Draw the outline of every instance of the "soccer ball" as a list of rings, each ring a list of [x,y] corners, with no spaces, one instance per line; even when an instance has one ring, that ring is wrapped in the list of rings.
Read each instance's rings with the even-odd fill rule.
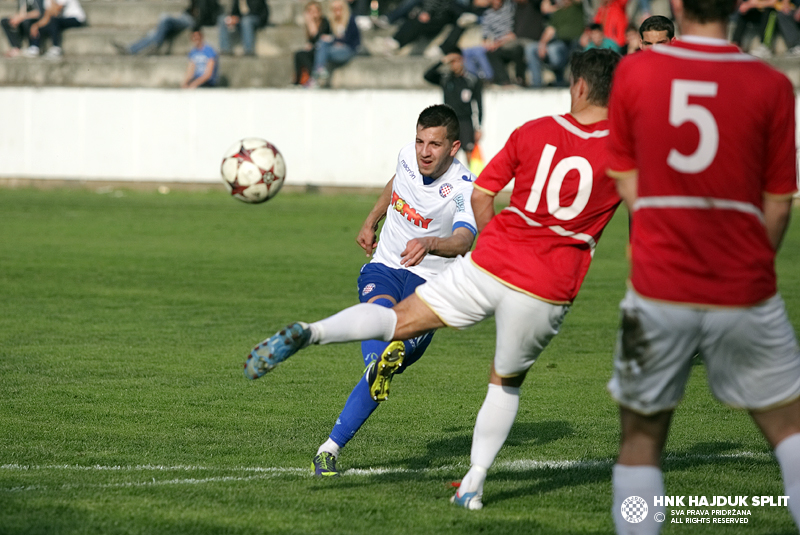
[[[263,139],[255,138],[245,138],[233,144],[224,154],[221,166],[221,172],[222,180],[233,197],[248,203],[262,203],[274,197],[280,190],[284,182],[286,174],[286,167],[283,157],[276,147]]]

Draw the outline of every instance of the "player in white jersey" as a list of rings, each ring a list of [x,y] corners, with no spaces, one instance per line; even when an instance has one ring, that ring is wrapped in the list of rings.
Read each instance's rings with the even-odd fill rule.
[[[620,55],[609,50],[595,49],[573,55],[570,62],[572,80],[570,114],[532,121],[519,128],[479,176],[471,198],[481,236],[473,252],[459,259],[391,309],[362,303],[313,324],[295,323],[255,347],[246,366],[264,374],[305,346],[370,339],[403,340],[443,326],[463,329],[494,315],[496,319],[496,345],[487,394],[476,420],[471,455],[472,465],[451,502],[467,509],[482,509],[482,492],[487,473],[508,436],[519,407],[520,388],[530,367],[556,334],[588,270],[594,248],[620,200],[610,179],[606,175],[607,105],[612,76]],[[494,215],[494,196],[514,179],[509,209]]]
[[[390,308],[414,292],[415,288],[443,270],[458,256],[468,252],[478,231],[470,202],[474,177],[454,156],[460,148],[458,119],[452,109],[443,104],[424,109],[418,119],[416,141],[403,147],[399,154],[395,175],[388,183],[364,223],[356,240],[369,256],[375,253],[371,261],[362,267],[358,282],[359,299],[363,303],[370,303]],[[391,343],[378,340],[362,341],[362,354],[366,370],[352,391],[327,440],[319,448],[313,462],[314,473],[318,476],[339,476],[335,461],[339,453],[383,400],[388,396],[391,379],[420,358],[432,339],[433,330],[404,341]],[[245,376],[255,380],[268,370],[257,369],[257,359],[250,358],[245,367]],[[379,241],[375,242],[378,223],[385,218]]]

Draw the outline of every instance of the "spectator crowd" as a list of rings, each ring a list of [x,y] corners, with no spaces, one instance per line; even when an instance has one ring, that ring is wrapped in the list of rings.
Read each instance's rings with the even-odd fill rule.
[[[443,75],[460,71],[455,77],[469,76],[472,86],[525,87],[568,86],[566,67],[573,51],[605,47],[624,55],[654,44],[643,35],[652,31],[669,33],[668,42],[675,35],[671,16],[653,16],[649,0],[395,0],[325,0],[309,0],[304,6],[301,23],[305,32],[305,45],[292,52],[294,60],[293,84],[307,88],[329,87],[332,72],[360,55],[423,55],[438,62],[419,76],[439,86]],[[174,38],[187,31],[192,41],[184,87],[211,87],[220,83],[219,69],[226,56],[234,56],[234,44],[240,43],[244,56],[256,56],[259,32],[270,24],[269,0],[190,0],[184,11],[162,14],[148,32],[132,42],[111,41],[119,55],[170,54]],[[16,13],[0,21],[9,43],[5,58],[29,57],[57,60],[63,57],[62,32],[89,24],[80,0],[19,0]],[[800,57],[800,9],[786,0],[741,0],[732,25],[731,41],[759,57],[775,55],[778,36],[785,42],[785,55]],[[206,39],[202,27],[216,27],[216,39]]]

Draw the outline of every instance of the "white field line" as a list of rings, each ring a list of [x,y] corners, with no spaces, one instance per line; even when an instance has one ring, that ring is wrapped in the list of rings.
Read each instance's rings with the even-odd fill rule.
[[[29,472],[40,471],[125,472],[159,473],[170,472],[194,472],[211,471],[255,473],[257,475],[223,476],[200,478],[182,478],[163,480],[157,480],[151,476],[146,481],[97,484],[67,484],[49,487],[36,484],[32,485],[0,488],[0,492],[5,493],[44,490],[66,490],[82,488],[128,488],[173,485],[194,485],[220,482],[245,481],[265,479],[287,475],[312,476],[308,468],[286,467],[210,467],[190,465],[165,466],[161,465],[108,466],[98,465],[87,466],[75,465],[31,465],[5,464],[0,466],[0,473]],[[522,472],[540,469],[586,469],[609,468],[614,464],[614,459],[598,460],[525,460],[498,462],[493,467],[493,471]],[[424,474],[451,473],[455,471],[465,471],[468,467],[465,463],[420,469],[392,468],[351,469],[344,471],[343,476],[366,476],[390,474]],[[683,461],[700,460],[704,461],[746,459],[769,460],[773,458],[771,453],[747,452],[712,455],[667,455],[665,460]]]

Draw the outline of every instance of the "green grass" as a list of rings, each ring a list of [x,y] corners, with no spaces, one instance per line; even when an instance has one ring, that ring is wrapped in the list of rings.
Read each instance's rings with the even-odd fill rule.
[[[450,506],[451,485],[467,471],[473,422],[484,396],[494,344],[493,320],[463,332],[439,331],[425,358],[394,383],[393,394],[342,453],[340,466],[352,471],[338,480],[314,480],[307,471],[316,448],[326,437],[362,367],[357,344],[313,347],[258,382],[247,382],[240,366],[251,346],[293,319],[316,320],[356,302],[355,279],[364,256],[353,240],[375,197],[284,194],[264,206],[246,206],[216,191],[157,193],[121,190],[117,195],[71,190],[0,190],[0,534],[247,533],[303,534],[392,533],[590,534],[611,533],[610,472],[618,442],[617,410],[605,390],[626,274],[626,215],[620,212],[606,232],[582,291],[561,331],[527,378],[517,422],[487,481],[482,512],[468,512]],[[705,385],[703,366],[697,366],[674,422],[664,469],[668,495],[782,495],[779,469],[748,416],[715,403]],[[797,533],[786,508],[754,508],[745,526],[666,525],[662,533]],[[797,329],[800,318],[800,216],[797,212],[779,260],[781,290]]]

